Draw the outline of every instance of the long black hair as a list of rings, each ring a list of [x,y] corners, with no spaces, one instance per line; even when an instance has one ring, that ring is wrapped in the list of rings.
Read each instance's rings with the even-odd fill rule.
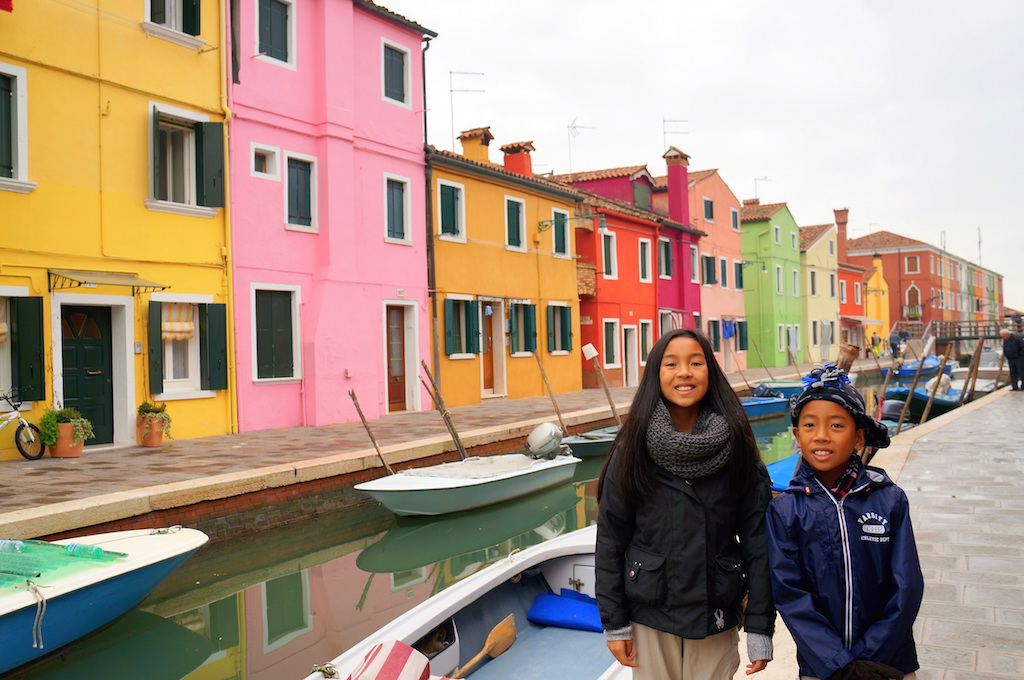
[[[614,442],[600,473],[598,484],[598,496],[600,500],[609,466],[613,463],[618,468],[621,490],[628,504],[636,504],[651,492],[654,486],[654,464],[648,452],[646,441],[648,424],[658,403],[662,398],[660,376],[661,364],[668,344],[677,337],[691,338],[699,343],[704,353],[708,374],[708,390],[699,405],[724,417],[730,430],[732,451],[728,465],[731,487],[736,494],[748,493],[753,486],[756,468],[762,464],[757,444],[744,409],[715,358],[710,341],[700,330],[678,329],[662,335],[649,353],[645,369],[628,414]]]

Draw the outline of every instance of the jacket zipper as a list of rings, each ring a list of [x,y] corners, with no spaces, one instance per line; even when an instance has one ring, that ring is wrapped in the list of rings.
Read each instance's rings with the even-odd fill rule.
[[[851,649],[853,645],[853,593],[852,558],[850,551],[848,528],[845,521],[843,506],[846,496],[837,500],[829,490],[823,485],[816,475],[814,480],[822,489],[827,497],[831,500],[837,511],[837,518],[842,545],[843,573],[845,591],[844,608],[844,644],[847,649]],[[851,490],[847,495],[848,496],[861,491],[869,485],[865,484],[860,487]]]

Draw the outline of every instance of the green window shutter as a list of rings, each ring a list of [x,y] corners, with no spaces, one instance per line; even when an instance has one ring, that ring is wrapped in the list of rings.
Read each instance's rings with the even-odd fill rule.
[[[537,346],[536,309],[536,304],[525,305],[524,316],[524,342],[526,351],[535,351]]]
[[[153,198],[161,198],[161,188],[163,184],[163,170],[160,163],[160,142],[161,138],[160,129],[160,121],[161,119],[159,111],[154,107],[152,111],[152,180],[153,184],[152,193]]]
[[[307,226],[312,226],[312,163],[298,159],[288,158],[288,223]]]
[[[384,60],[385,96],[391,99],[402,102],[406,101],[405,82],[405,53],[388,46],[384,46]]]
[[[222,390],[228,388],[227,326],[226,319],[226,304],[199,304],[198,310],[200,353],[200,364],[201,390]]]
[[[507,245],[514,247],[521,247],[522,243],[520,230],[521,218],[521,206],[518,202],[512,201],[506,201],[507,215]]]
[[[257,378],[267,378],[294,377],[292,313],[292,294],[288,291],[256,290],[257,363]]]
[[[159,394],[163,392],[163,350],[162,327],[162,302],[149,301],[149,316],[147,329],[148,341],[148,364],[150,383],[150,394]]]
[[[387,223],[387,234],[389,238],[400,239],[406,239],[405,229],[404,200],[405,184],[399,181],[388,179],[386,183]]]
[[[555,318],[557,307],[548,304],[547,309],[547,336],[548,350],[550,353],[559,349],[556,345]]]
[[[39,297],[11,297],[9,303],[11,330],[11,357],[12,387],[17,388],[19,396],[23,401],[42,401],[46,399],[45,380],[43,321],[43,299]]]
[[[553,222],[554,226],[554,248],[556,253],[560,254],[564,254],[568,253],[567,240],[568,233],[566,217],[563,213],[555,213]]]
[[[14,174],[14,152],[15,126],[13,114],[14,86],[15,80],[11,77],[0,73],[0,177],[13,178]]]
[[[151,14],[150,19],[152,23],[158,24],[162,24],[166,23],[166,0],[152,0],[151,5]]]
[[[466,327],[465,331],[466,343],[466,353],[475,354],[479,352],[480,348],[479,313],[479,302],[471,301],[465,303],[464,307],[466,312]]]
[[[518,322],[518,316],[520,305],[516,304],[512,304],[510,307],[510,317],[511,353],[515,353],[519,351]]]
[[[458,199],[458,191],[456,187],[445,185],[441,185],[440,190],[440,204],[441,234],[458,235],[458,216],[459,212]]]
[[[183,26],[183,32],[195,36],[200,35],[200,15],[201,13],[200,0],[182,0]]]
[[[561,324],[563,343],[562,349],[569,351],[572,350],[573,345],[572,340],[572,317],[571,313],[572,309],[569,307],[563,307],[561,310]]]
[[[445,345],[445,352],[447,356],[455,353],[454,311],[454,300],[448,299],[444,299],[444,323]]]
[[[224,189],[224,124],[219,122],[199,123],[195,124],[196,146],[196,161],[198,204],[207,207],[224,207],[225,194]]]
[[[746,320],[737,322],[738,349],[745,352],[748,348],[748,328]]]

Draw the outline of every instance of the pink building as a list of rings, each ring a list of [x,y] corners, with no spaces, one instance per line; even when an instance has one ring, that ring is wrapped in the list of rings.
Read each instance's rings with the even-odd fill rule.
[[[232,48],[227,101],[232,112],[229,145],[235,347],[239,431],[342,422],[357,418],[347,392],[353,388],[368,419],[401,410],[418,410],[428,404],[416,378],[420,359],[429,356],[425,214],[422,42],[436,34],[367,0],[299,2],[267,0],[228,4]]]

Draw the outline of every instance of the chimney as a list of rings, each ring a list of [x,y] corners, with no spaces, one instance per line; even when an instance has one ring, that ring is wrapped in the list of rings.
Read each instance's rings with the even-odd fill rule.
[[[663,156],[667,166],[667,186],[669,215],[670,219],[681,224],[685,227],[690,227],[689,185],[688,168],[690,157],[672,145]]]
[[[462,155],[468,159],[483,163],[489,163],[488,149],[490,141],[494,139],[489,127],[480,127],[461,132],[458,138],[462,146]]]
[[[756,205],[760,205],[760,198],[752,198],[750,199],[743,199],[743,205],[745,206]]]
[[[837,227],[837,256],[838,262],[842,263],[846,261],[847,251],[847,227],[849,210],[845,208],[834,209],[835,222]]]
[[[530,154],[535,148],[532,141],[526,141],[507,144],[500,147],[501,151],[505,154],[504,159],[504,168],[508,171],[517,173],[529,176],[533,176],[532,165],[532,159]]]

